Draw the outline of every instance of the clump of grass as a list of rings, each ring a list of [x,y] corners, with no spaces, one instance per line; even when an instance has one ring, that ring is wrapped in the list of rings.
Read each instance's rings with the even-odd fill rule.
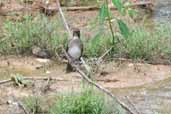
[[[84,41],[84,45],[85,47],[84,51],[84,55],[88,57],[98,57],[102,55],[104,52],[105,54],[105,51],[109,49],[112,45],[110,37],[110,35],[103,34],[99,33],[100,34],[95,35],[93,38],[88,40],[89,41]]]
[[[167,57],[171,52],[171,51],[168,50],[171,50],[171,34],[169,31],[171,30],[171,26],[170,24],[168,25],[164,25],[166,26],[161,25],[157,26],[154,31],[147,31],[145,28],[141,27],[134,27],[132,33],[132,34],[129,38],[125,40],[124,45],[125,49],[124,47],[125,52],[129,58],[134,59],[152,60],[155,58],[156,60],[157,58],[159,59],[162,57]]]
[[[42,106],[41,108],[42,100],[40,97],[33,96],[32,96],[25,98],[23,101],[23,102],[28,111],[33,114],[36,114],[42,111]]]
[[[60,23],[54,19],[55,20],[51,20],[46,17],[42,15],[38,15],[38,16],[34,18],[32,16],[28,16],[28,15],[24,17],[23,21],[14,22],[10,21],[6,21],[4,25],[3,31],[3,40],[0,45],[0,54],[30,54],[32,46],[36,46],[35,45],[48,50],[53,54],[57,51],[59,51],[58,48],[59,45],[62,44],[66,45],[66,41],[67,37],[66,33],[59,30],[61,27]]]
[[[57,100],[55,105],[49,110],[49,114],[108,114],[106,113],[112,111],[110,110],[109,109],[105,103],[105,99],[103,95],[97,93],[99,92],[88,89],[85,90],[85,89],[78,93],[73,93],[73,92],[69,94],[63,95]]]
[[[98,57],[102,55],[107,50],[112,46],[115,48],[109,55],[109,57],[125,57],[133,59],[141,59],[151,61],[151,60],[156,61],[159,59],[171,60],[170,56],[171,52],[171,23],[162,25],[157,25],[154,30],[148,31],[144,27],[135,25],[132,27],[130,27],[130,31],[132,31],[131,35],[127,38],[123,38],[118,32],[115,32],[116,37],[118,37],[121,41],[120,43],[116,43],[116,45],[112,45],[111,41],[112,39],[111,33],[106,28],[101,31],[96,31],[93,37],[88,40],[87,41],[86,36],[82,36],[82,40],[84,44],[84,57]],[[35,17],[28,16],[28,15],[24,17],[23,21],[19,21],[15,22],[11,21],[6,21],[3,27],[3,31],[2,35],[3,37],[0,41],[0,54],[6,55],[9,54],[31,54],[31,50],[34,45],[38,46],[41,48],[46,49],[53,55],[61,53],[61,49],[58,49],[59,45],[67,46],[67,35],[62,26],[63,26],[59,19],[55,18],[56,19],[51,19],[41,14]],[[96,27],[99,28],[99,26]]]

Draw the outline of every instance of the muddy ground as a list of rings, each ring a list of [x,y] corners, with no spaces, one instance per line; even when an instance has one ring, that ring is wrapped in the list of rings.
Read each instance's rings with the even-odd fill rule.
[[[45,97],[45,101],[49,103],[49,104],[45,106],[50,106],[52,98],[55,94],[73,90],[74,91],[78,91],[82,82],[79,74],[75,72],[69,73],[65,71],[66,66],[65,62],[61,63],[51,60],[41,59],[33,57],[21,57],[11,56],[7,57],[0,57],[0,74],[1,80],[9,79],[12,76],[16,74],[20,74],[25,77],[32,77],[36,78],[43,77],[54,77],[59,80],[51,80],[49,84],[47,80],[29,80],[26,87],[20,86],[16,86],[13,82],[5,84],[0,85],[0,114],[12,114],[13,110],[18,110],[14,114],[22,114],[22,111],[15,103],[27,97],[32,96],[38,96]],[[139,63],[134,63],[126,61],[112,61],[105,63],[101,64],[98,72],[93,76],[97,83],[110,90],[120,98],[124,101],[123,97],[128,96],[133,94],[137,96],[135,97],[140,97],[144,90],[140,87],[145,87],[150,84],[154,85],[160,81],[169,79],[171,72],[171,66],[161,65],[154,65]],[[7,104],[7,102],[15,102],[11,104]],[[139,92],[134,93],[135,90]],[[130,94],[130,90],[133,92]],[[151,86],[154,87],[156,86]]]

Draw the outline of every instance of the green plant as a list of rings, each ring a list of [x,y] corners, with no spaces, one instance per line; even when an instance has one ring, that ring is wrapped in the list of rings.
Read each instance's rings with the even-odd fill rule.
[[[30,113],[35,114],[40,113],[42,110],[41,103],[42,101],[40,97],[35,96],[31,96],[26,98],[23,100],[23,102],[26,108]]]
[[[59,30],[61,26],[59,22],[54,19],[55,20],[51,20],[44,16],[44,15],[41,14],[37,16],[33,18],[33,17],[28,15],[24,16],[24,17],[23,21],[18,22],[6,21],[3,28],[4,32],[3,33],[3,39],[5,39],[1,42],[0,49],[0,54],[30,54],[31,52],[32,46],[36,46],[35,45],[48,50],[53,54],[55,54],[55,52],[60,52],[60,50],[58,50],[59,45],[62,44],[66,45],[66,41],[67,37],[66,33]]]
[[[105,103],[105,99],[103,95],[99,94],[96,90],[95,92],[94,89],[90,90],[91,89],[85,89],[80,92],[81,93],[75,92],[73,94],[73,92],[69,94],[63,95],[57,100],[55,105],[49,110],[49,114],[106,114],[110,112],[111,110],[107,107]]]

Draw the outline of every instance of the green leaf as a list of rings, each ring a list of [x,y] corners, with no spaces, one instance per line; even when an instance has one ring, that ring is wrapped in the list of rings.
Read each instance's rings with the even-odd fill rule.
[[[119,0],[112,0],[112,2],[114,5],[119,11],[122,15],[125,15],[125,9],[121,1]]]
[[[104,3],[101,7],[99,16],[100,18],[100,22],[104,22],[106,17],[108,16],[108,8],[106,3]]]
[[[134,17],[137,13],[136,10],[132,9],[128,9],[127,12],[128,10],[128,14],[130,17]]]
[[[118,19],[117,22],[118,23],[121,34],[126,38],[128,38],[129,34],[130,34],[129,30],[127,26],[123,21]]]

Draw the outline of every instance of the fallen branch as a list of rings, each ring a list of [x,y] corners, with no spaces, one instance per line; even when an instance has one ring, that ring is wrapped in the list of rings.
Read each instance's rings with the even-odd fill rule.
[[[24,81],[25,80],[49,80],[62,81],[71,81],[69,79],[65,79],[54,77],[22,77]],[[11,76],[11,79],[4,80],[0,81],[0,85],[3,84],[9,83],[14,81],[13,80]]]
[[[23,104],[24,103],[18,102],[17,101],[18,106],[23,110],[25,114],[29,114],[29,112],[28,112]]]
[[[136,114],[140,114],[140,112],[138,112],[138,111],[134,105],[131,101],[127,95],[126,97],[125,97],[130,105],[132,105],[133,108],[136,113]]]
[[[75,6],[77,7],[71,6],[73,7],[61,7],[67,11],[89,11],[98,10],[101,8],[98,6]],[[141,2],[133,3],[129,5],[124,6],[126,7],[133,7],[145,5],[148,5],[153,4],[149,1],[145,1],[147,2]],[[42,6],[43,9],[51,12],[57,11],[59,10],[55,8],[57,7],[52,6],[48,6],[48,7],[45,5]],[[111,5],[108,7],[112,10],[117,10],[117,8],[116,8],[112,5]],[[59,11],[60,13],[60,10]]]
[[[59,0],[56,0],[57,5],[57,9],[58,9],[64,24],[64,26],[66,29],[68,33],[70,39],[71,37],[72,39],[72,34],[68,24],[62,11],[62,7],[61,9]],[[55,7],[55,9],[56,9],[56,8]]]

